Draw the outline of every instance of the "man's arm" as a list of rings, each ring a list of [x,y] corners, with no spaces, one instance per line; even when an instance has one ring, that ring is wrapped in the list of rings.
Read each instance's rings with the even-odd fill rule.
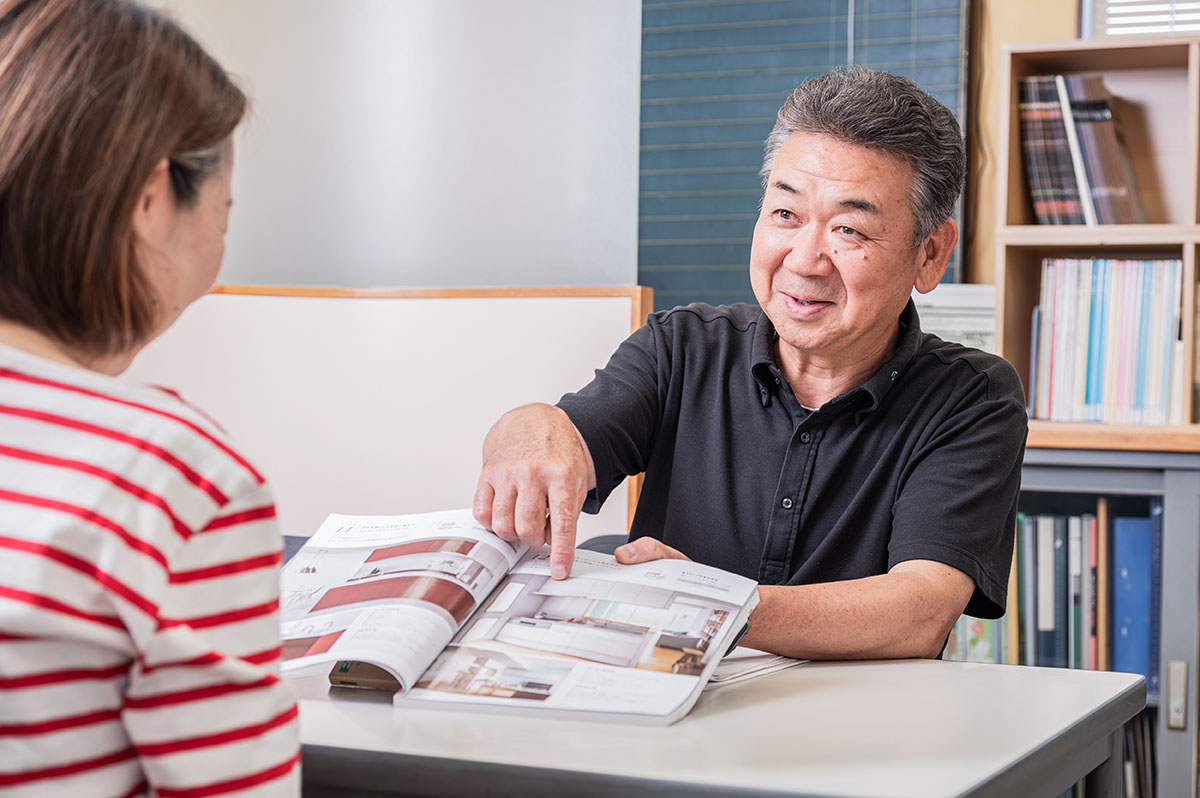
[[[488,432],[483,445],[483,464],[473,503],[474,515],[479,522],[505,540],[538,547],[546,543],[551,544],[551,574],[556,578],[566,578],[572,565],[578,518],[587,494],[596,484],[594,463],[583,438],[562,409],[546,404],[530,404],[508,411]]]
[[[888,573],[859,579],[799,586],[759,586],[760,601],[750,618],[750,629],[740,643],[750,648],[803,659],[882,659],[938,656],[952,627],[972,595],[975,583],[969,576],[950,566],[930,560],[914,560],[898,563]],[[662,558],[687,558],[679,552],[652,538],[641,538],[616,549],[617,560],[626,564]]]
[[[886,574],[845,581],[796,586],[759,586],[760,602],[751,617],[751,628],[743,640],[745,646],[802,659],[844,659],[937,658],[955,621],[961,615],[974,589],[974,580],[955,568],[935,561],[915,560],[899,563]]]

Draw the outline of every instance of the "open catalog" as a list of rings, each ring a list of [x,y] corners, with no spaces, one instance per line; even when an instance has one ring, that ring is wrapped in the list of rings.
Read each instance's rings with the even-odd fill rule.
[[[392,686],[397,704],[479,709],[521,709],[564,716],[669,725],[689,712],[724,653],[735,643],[759,597],[754,580],[686,560],[660,560],[637,565],[619,565],[612,556],[577,549],[570,578],[555,581],[549,574],[548,552],[506,542],[477,523],[468,509],[404,516],[330,516],[283,569],[281,608],[285,671],[321,664],[334,666],[329,676],[334,684]]]

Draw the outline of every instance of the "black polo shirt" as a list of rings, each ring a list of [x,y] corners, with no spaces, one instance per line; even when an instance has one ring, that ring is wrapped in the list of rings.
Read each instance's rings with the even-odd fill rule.
[[[558,402],[585,438],[596,467],[597,485],[583,508],[593,513],[627,474],[646,474],[630,537],[653,536],[697,560],[770,584],[808,584],[880,575],[902,560],[929,559],[946,563],[970,575],[977,585],[966,612],[979,617],[1000,617],[1004,611],[1027,419],[1019,377],[1004,359],[922,333],[911,301],[899,319],[901,331],[895,355],[875,376],[812,412],[802,408],[774,362],[774,327],[759,307],[691,305],[653,314],[619,348],[590,384]]]

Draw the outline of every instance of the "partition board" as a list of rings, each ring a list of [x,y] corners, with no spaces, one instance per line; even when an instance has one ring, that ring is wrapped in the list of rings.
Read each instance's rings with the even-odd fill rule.
[[[219,287],[192,305],[166,333],[146,347],[126,373],[130,378],[171,387],[220,422],[274,486],[284,534],[309,536],[328,513],[401,514],[471,506],[481,460],[481,445],[488,428],[510,407],[534,401],[552,402],[585,384],[651,307],[650,290],[638,287],[384,291],[229,287]],[[627,531],[631,492],[615,492],[599,515],[581,520],[580,538]]]

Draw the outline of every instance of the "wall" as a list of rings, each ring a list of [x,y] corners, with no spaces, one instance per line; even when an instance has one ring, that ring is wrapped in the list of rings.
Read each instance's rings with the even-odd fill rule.
[[[1001,222],[997,201],[999,186],[996,159],[1001,128],[1008,112],[1003,108],[1000,94],[1004,64],[1003,44],[1011,42],[1026,42],[1076,39],[1078,10],[1077,2],[1046,2],[1042,0],[973,0],[970,52],[970,70],[971,96],[968,105],[973,122],[968,133],[970,173],[968,180],[966,271],[966,282],[993,283],[995,278],[995,228]]]
[[[156,0],[171,11],[250,90],[254,114],[237,135],[235,203],[222,282],[251,284],[432,287],[563,285],[635,285],[641,16],[639,0]]]

